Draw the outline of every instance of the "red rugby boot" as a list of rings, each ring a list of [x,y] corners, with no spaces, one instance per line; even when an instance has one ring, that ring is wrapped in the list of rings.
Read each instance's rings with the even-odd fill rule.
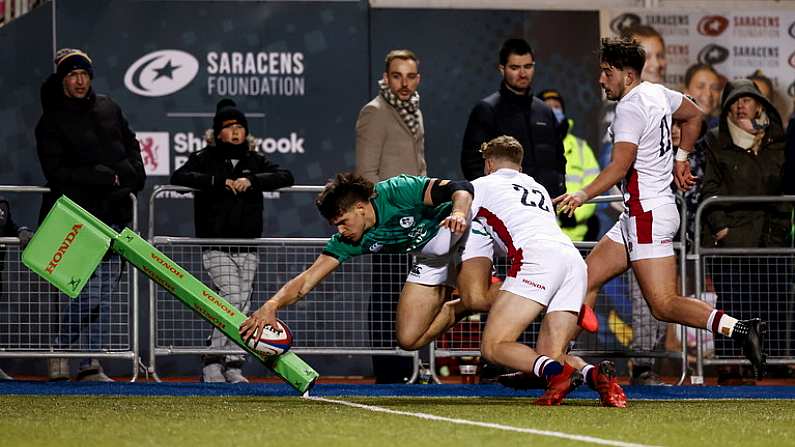
[[[612,361],[606,360],[601,362],[590,371],[592,387],[599,393],[600,399],[602,406],[623,408],[627,406],[627,399],[623,390],[616,380],[615,366]]]
[[[566,363],[562,372],[550,378],[546,390],[544,394],[534,402],[535,405],[548,406],[560,405],[564,398],[572,391],[583,383],[583,377],[581,373]]]

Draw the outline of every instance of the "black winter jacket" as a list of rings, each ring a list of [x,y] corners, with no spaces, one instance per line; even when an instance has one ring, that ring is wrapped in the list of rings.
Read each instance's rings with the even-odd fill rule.
[[[93,89],[82,99],[69,98],[64,95],[61,79],[52,74],[40,89],[43,112],[35,131],[39,161],[51,192],[44,195],[39,218],[40,223],[56,201],[63,193],[107,224],[127,225],[132,219],[132,204],[128,194],[139,192],[144,186],[146,176],[138,142],[119,106],[110,97],[95,94]]]
[[[196,236],[202,238],[260,238],[263,230],[263,201],[262,192],[290,186],[294,184],[293,176],[288,170],[280,169],[264,157],[248,148],[248,142],[238,145],[221,143],[210,145],[190,155],[186,163],[172,174],[171,184],[191,187],[200,190],[195,193],[194,206]],[[227,179],[236,179],[242,177],[248,178],[252,186],[245,192],[235,194],[224,186]],[[239,159],[234,167],[231,159]]]
[[[517,139],[524,149],[522,170],[544,186],[553,198],[565,192],[565,174],[566,160],[562,139],[565,133],[561,131],[553,113],[547,105],[529,92],[525,95],[517,95],[507,88],[503,82],[499,91],[481,100],[471,111],[464,136],[461,157],[461,165],[464,176],[468,181],[483,176],[484,161],[479,151],[481,144],[501,135],[509,135]]]
[[[722,96],[722,111],[718,127],[710,130],[699,144],[698,150],[705,150],[706,166],[701,194],[702,200],[714,195],[731,196],[756,195],[773,196],[782,194],[785,180],[785,137],[780,116],[774,107],[760,94],[751,81],[735,80],[727,83]],[[706,222],[702,236],[704,245],[715,245],[713,235],[725,228],[729,229],[728,235],[716,243],[720,247],[785,247],[789,235],[791,206],[787,204],[729,203],[710,206],[705,209]],[[730,107],[740,96],[750,96],[763,105],[770,121],[757,154],[740,148],[733,143],[727,124]]]

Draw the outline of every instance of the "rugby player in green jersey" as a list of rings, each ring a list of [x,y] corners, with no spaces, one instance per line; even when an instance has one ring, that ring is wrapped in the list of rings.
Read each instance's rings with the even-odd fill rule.
[[[288,282],[245,321],[239,329],[243,339],[259,335],[266,325],[276,326],[276,311],[303,298],[322,280],[344,262],[354,256],[380,252],[415,254],[416,258],[399,299],[396,318],[396,332],[398,345],[405,350],[417,350],[427,344],[454,324],[466,312],[460,300],[448,300],[455,284],[456,272],[468,230],[473,192],[470,182],[444,180],[419,176],[399,175],[374,184],[351,173],[341,173],[317,196],[316,204],[320,212],[339,231],[332,236],[322,252],[311,266]]]

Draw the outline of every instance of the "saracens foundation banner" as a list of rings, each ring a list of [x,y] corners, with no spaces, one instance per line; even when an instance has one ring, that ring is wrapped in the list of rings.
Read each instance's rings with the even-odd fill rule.
[[[247,116],[256,150],[294,174],[297,184],[321,185],[338,171],[354,169],[354,125],[359,108],[366,102],[369,93],[366,2],[352,1],[316,2],[160,2],[59,0],[56,12],[56,40],[59,47],[83,47],[94,59],[96,91],[111,95],[121,106],[139,139],[150,185],[169,183],[169,176],[185,162],[190,154],[206,146],[206,130],[211,127],[217,101],[230,96]],[[312,193],[273,194],[267,209],[266,234],[285,236],[323,236],[329,229],[317,217]],[[183,195],[171,194],[166,208],[170,212],[158,214],[157,226],[172,235],[192,235],[192,202]],[[307,222],[311,225],[297,226],[294,222]]]
[[[634,10],[606,10],[601,13],[602,35],[618,35],[624,28],[637,24],[649,25],[658,31],[665,40],[668,66],[665,81],[670,88],[683,89],[685,72],[690,65],[697,63],[711,64],[721,74],[730,79],[747,77],[758,69],[772,80],[775,90],[773,101],[785,121],[790,116],[795,96],[795,10],[748,9],[739,11],[721,10],[700,11]]]

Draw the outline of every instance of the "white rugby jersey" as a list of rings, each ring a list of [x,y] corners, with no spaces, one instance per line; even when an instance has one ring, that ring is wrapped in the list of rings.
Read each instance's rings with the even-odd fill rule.
[[[638,146],[636,158],[622,183],[625,205],[631,216],[636,216],[664,204],[674,203],[675,199],[671,187],[674,155],[671,140],[672,113],[678,109],[683,99],[682,94],[660,85],[644,81],[619,100],[616,107],[614,120],[610,130],[614,144],[618,142],[629,142]]]
[[[546,189],[531,177],[512,169],[500,169],[494,173],[477,179],[471,182],[474,188],[474,197],[472,205],[472,217],[481,222],[500,249],[516,262],[520,262],[522,248],[531,246],[533,241],[542,240],[556,241],[573,246],[570,238],[563,233],[558,225],[555,213],[555,208]]]

